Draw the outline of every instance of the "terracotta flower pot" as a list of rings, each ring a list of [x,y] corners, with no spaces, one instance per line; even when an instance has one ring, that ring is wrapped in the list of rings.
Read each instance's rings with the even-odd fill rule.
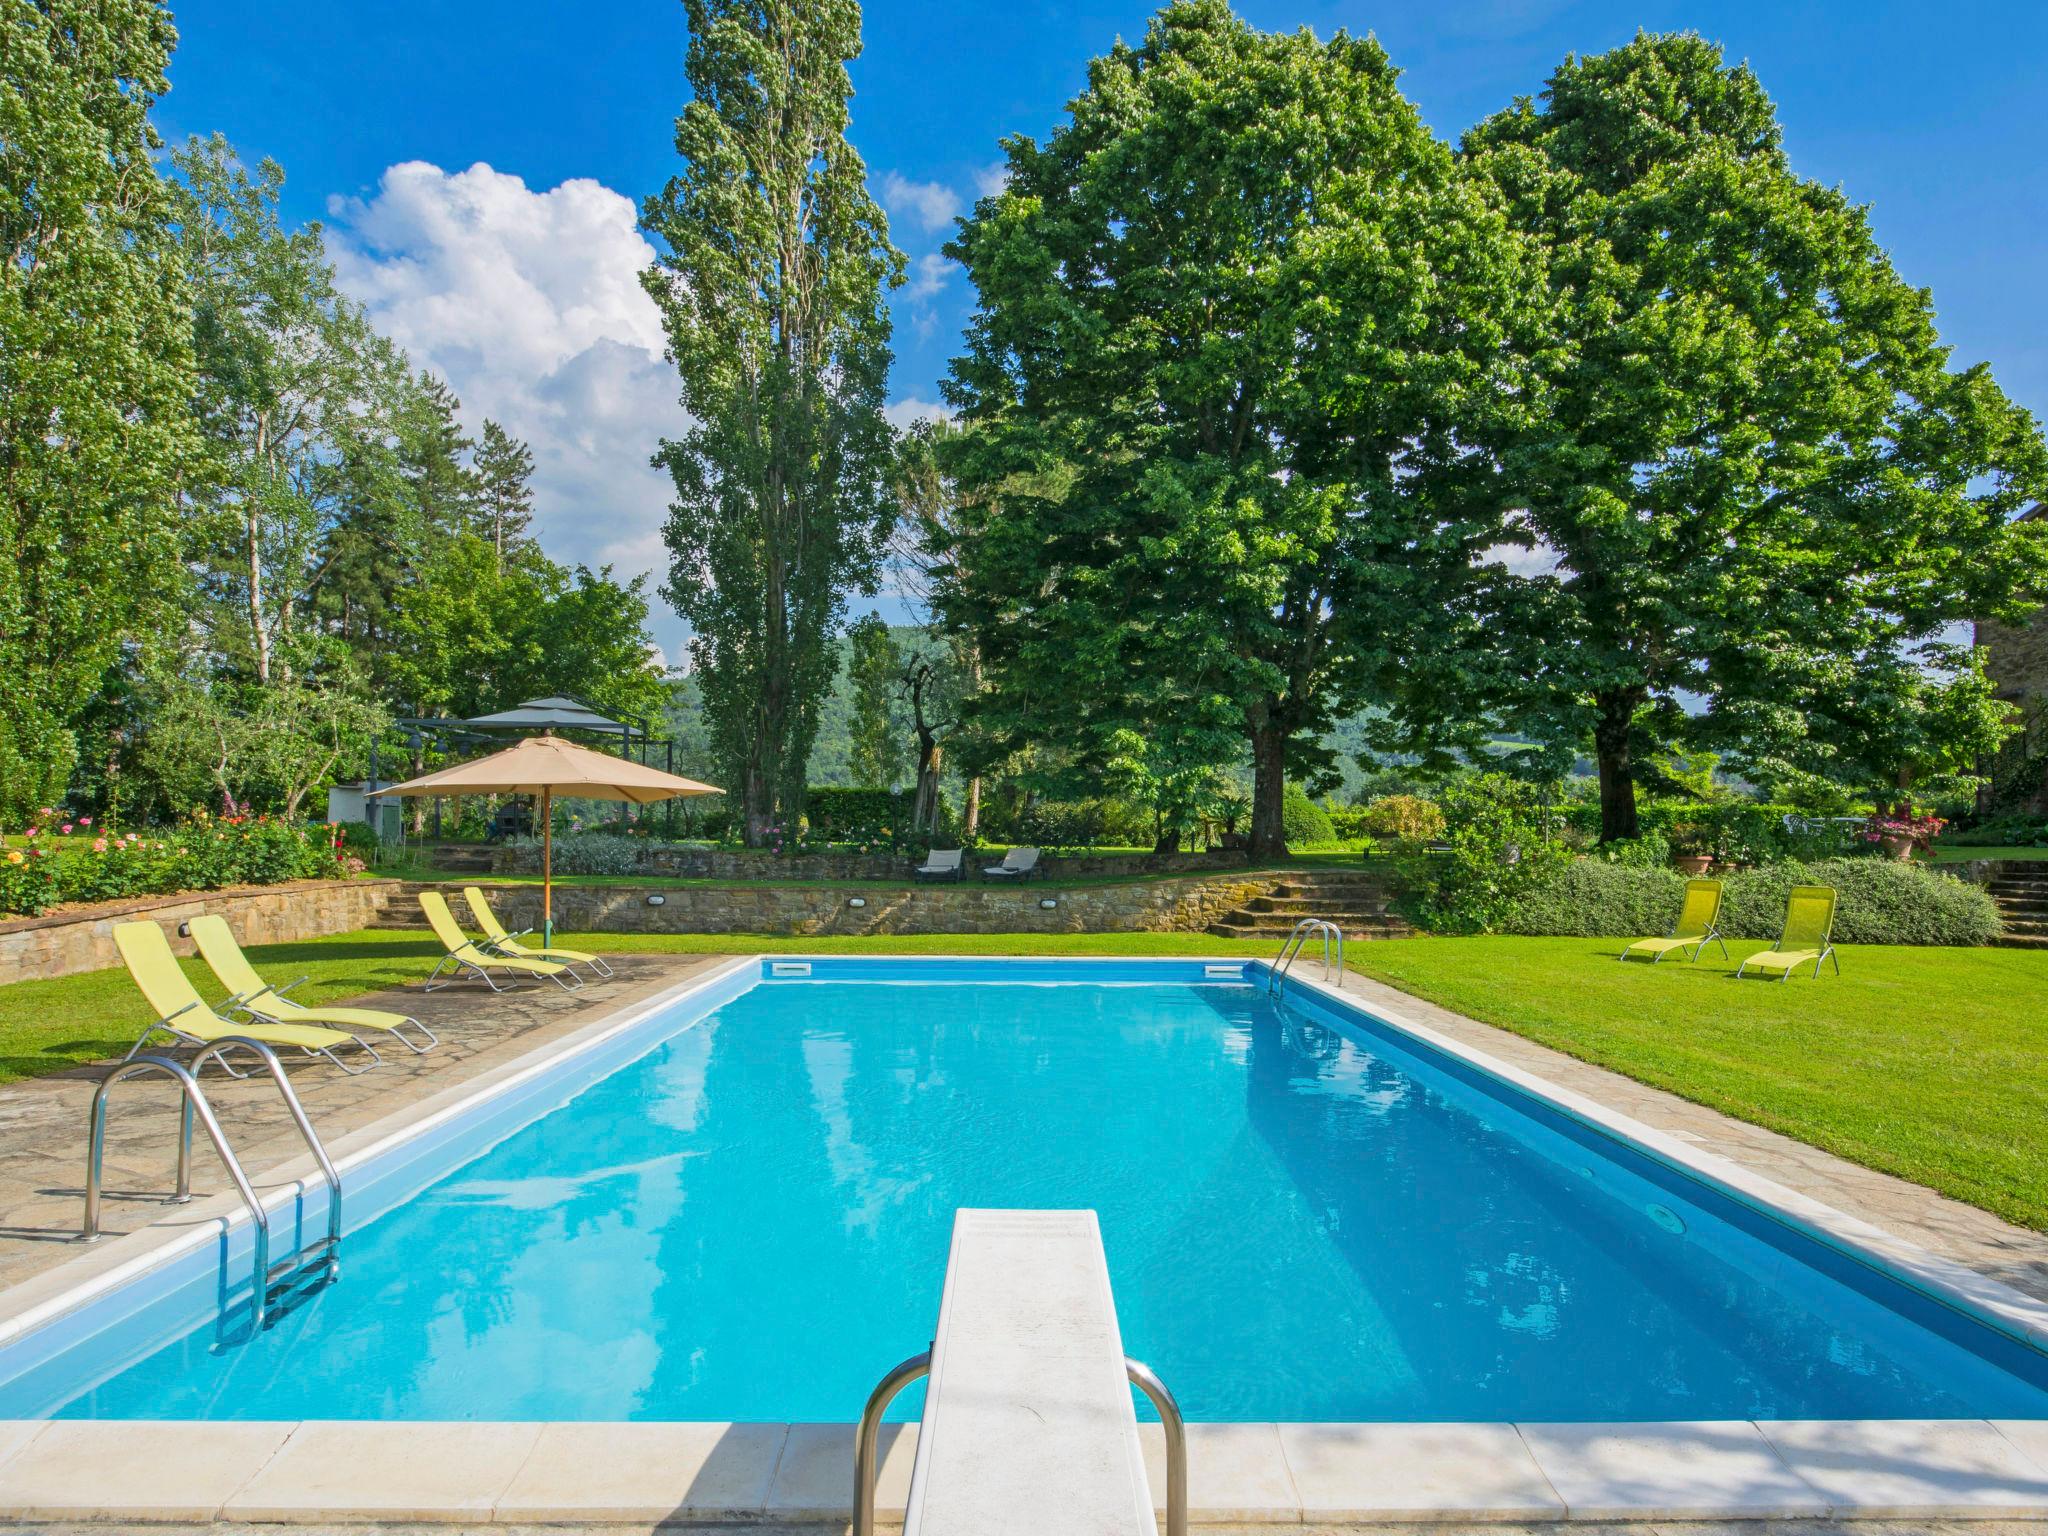
[[[1915,845],[1915,839],[1909,835],[1899,834],[1889,834],[1880,838],[1879,843],[1887,856],[1902,860],[1910,858]]]
[[[1697,877],[1705,875],[1713,865],[1713,859],[1711,855],[1702,854],[1677,855],[1673,859],[1673,867],[1680,873],[1689,877]]]

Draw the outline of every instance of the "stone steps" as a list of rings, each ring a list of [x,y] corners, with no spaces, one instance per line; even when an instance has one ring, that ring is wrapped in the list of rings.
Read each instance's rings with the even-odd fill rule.
[[[1997,942],[2007,947],[2048,948],[2048,873],[2000,873],[1987,882],[1986,889],[1996,902],[2005,925],[2005,933]]]
[[[1205,931],[1212,936],[1242,940],[1263,942],[1283,940],[1290,936],[1294,925],[1290,921],[1269,925],[1241,922],[1227,916],[1210,923]],[[1397,918],[1375,918],[1359,921],[1346,920],[1339,923],[1347,941],[1366,941],[1410,936],[1414,930]]]
[[[1340,896],[1258,896],[1245,901],[1242,910],[1272,914],[1292,913],[1298,919],[1304,916],[1374,916],[1386,911],[1387,899],[1384,895],[1347,892]]]

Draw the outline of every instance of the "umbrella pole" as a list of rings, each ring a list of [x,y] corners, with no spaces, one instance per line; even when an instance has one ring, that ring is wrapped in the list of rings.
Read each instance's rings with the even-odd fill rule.
[[[543,788],[541,795],[541,815],[543,823],[543,868],[544,886],[543,909],[543,948],[552,947],[551,819],[551,789]]]

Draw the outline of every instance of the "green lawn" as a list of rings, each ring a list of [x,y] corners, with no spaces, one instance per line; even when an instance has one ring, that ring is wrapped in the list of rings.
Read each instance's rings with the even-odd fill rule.
[[[2048,846],[1997,846],[1944,843],[1936,842],[1928,850],[1930,861],[1937,864],[1968,862],[1982,860],[2030,862],[2048,860]]]
[[[2048,951],[1874,947],[1846,949],[1843,976],[1783,983],[1733,980],[1733,963],[1621,965],[1613,940],[1416,938],[1353,945],[1352,968],[1458,1011],[1881,1170],[1896,1173],[2041,1231],[2048,1224]],[[615,952],[1205,955],[1270,952],[1271,947],[1190,934],[972,935],[886,938],[564,934],[561,941]],[[43,1073],[126,1049],[148,1014],[121,972],[0,986],[0,1080]],[[306,1001],[328,1000],[421,977],[433,966],[434,944],[403,932],[370,931],[252,950],[261,967],[285,980],[307,973]],[[219,994],[195,961],[186,963],[207,996]],[[1731,944],[1737,958],[1762,946]]]
[[[2032,1228],[2048,1228],[2048,951],[1853,946],[1843,951],[1843,975],[1781,983],[1733,979],[1733,962],[1621,964],[1614,940],[1421,938],[1353,946],[1353,967],[1446,1007],[1865,1164],[1919,1182]],[[1729,945],[1736,959],[1765,946],[1746,941]]]

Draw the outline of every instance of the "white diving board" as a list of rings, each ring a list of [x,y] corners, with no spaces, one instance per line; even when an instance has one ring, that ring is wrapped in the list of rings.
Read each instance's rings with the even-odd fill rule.
[[[956,1218],[907,1508],[903,1536],[1156,1536],[1157,1530],[1098,1221],[1094,1212],[960,1209]]]

